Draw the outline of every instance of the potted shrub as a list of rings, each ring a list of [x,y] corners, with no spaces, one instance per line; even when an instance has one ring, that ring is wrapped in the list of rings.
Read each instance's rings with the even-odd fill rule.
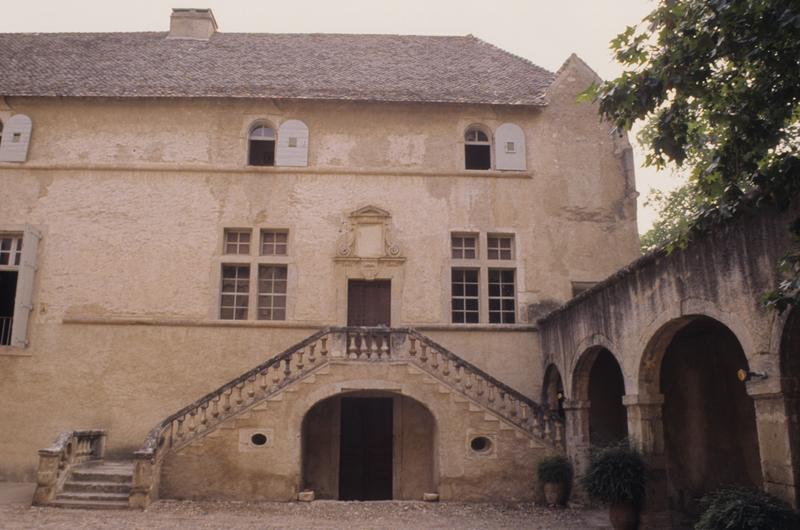
[[[539,461],[537,468],[538,481],[543,485],[543,489],[546,502],[548,506],[564,505],[567,500],[572,478],[572,467],[567,458],[561,455],[557,455],[544,458]]]
[[[641,455],[626,443],[593,451],[588,469],[581,482],[589,496],[598,501],[609,504],[609,516],[612,526],[617,530],[634,530],[638,529],[639,515],[645,490],[645,464]]]
[[[761,491],[738,487],[731,487],[718,490],[704,496],[700,502],[702,514],[694,529],[699,530],[788,530],[800,527],[800,521],[797,516],[786,503]]]

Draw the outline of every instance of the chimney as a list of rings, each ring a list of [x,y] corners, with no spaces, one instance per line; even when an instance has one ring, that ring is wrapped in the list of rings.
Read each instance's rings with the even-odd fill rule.
[[[174,39],[208,40],[217,30],[217,25],[211,9],[183,8],[173,8],[170,21],[170,30],[167,39]]]

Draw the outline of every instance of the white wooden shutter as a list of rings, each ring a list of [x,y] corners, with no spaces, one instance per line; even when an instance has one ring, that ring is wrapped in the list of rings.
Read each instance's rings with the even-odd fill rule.
[[[2,140],[0,140],[0,162],[26,162],[28,150],[30,140],[32,124],[28,116],[22,114],[18,114],[11,117],[5,124],[2,133]]]
[[[33,306],[33,290],[37,261],[38,245],[41,235],[35,229],[26,225],[23,236],[23,244],[15,297],[15,301],[11,340],[11,346],[24,347],[28,346],[27,333],[29,319]]]
[[[526,155],[525,136],[523,130],[518,125],[511,123],[504,123],[497,128],[495,136],[495,153],[496,169],[501,170],[517,170],[522,171],[526,170]]]
[[[289,120],[280,125],[277,138],[275,166],[308,166],[308,128],[302,121],[296,120]]]

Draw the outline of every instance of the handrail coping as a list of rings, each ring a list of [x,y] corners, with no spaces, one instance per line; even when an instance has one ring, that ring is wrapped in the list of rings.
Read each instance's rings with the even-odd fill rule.
[[[38,454],[45,456],[55,456],[62,453],[70,439],[74,437],[94,437],[103,436],[107,434],[106,430],[100,429],[88,429],[84,430],[80,430],[64,431],[60,433],[49,447],[40,449],[38,450]]]

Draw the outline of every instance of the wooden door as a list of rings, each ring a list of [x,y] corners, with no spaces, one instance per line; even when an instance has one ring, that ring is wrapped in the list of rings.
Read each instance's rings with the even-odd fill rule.
[[[393,398],[342,398],[341,405],[339,500],[392,500],[393,440]]]
[[[361,280],[349,280],[348,287],[348,326],[390,326],[391,304],[391,280],[375,280],[371,281]]]

